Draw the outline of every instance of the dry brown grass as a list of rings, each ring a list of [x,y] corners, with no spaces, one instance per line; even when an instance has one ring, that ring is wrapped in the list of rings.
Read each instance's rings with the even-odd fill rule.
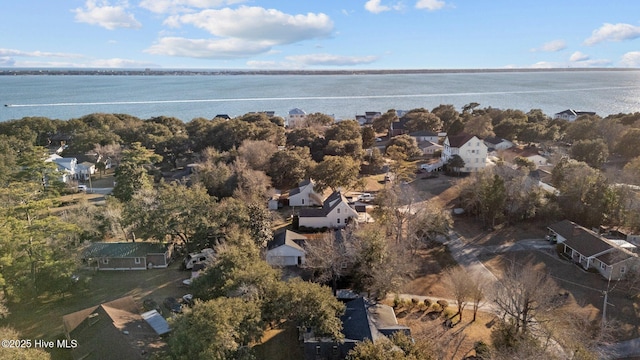
[[[432,342],[434,347],[439,354],[438,358],[447,359],[460,359],[468,356],[475,355],[474,344],[480,340],[490,345],[490,335],[496,318],[493,314],[482,312],[477,313],[476,321],[472,321],[473,317],[473,311],[468,309],[463,310],[462,322],[457,315],[451,319],[453,327],[446,326],[445,321],[452,316],[453,307],[449,306],[446,312],[438,313],[432,308],[426,309],[422,306],[414,309],[403,307],[396,308],[399,323],[410,327],[414,338],[419,339],[427,339]]]

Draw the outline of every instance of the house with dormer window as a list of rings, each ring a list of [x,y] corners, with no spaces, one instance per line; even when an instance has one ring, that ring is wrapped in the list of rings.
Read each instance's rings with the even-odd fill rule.
[[[488,149],[486,144],[476,136],[470,134],[462,133],[460,134],[446,137],[443,146],[441,157],[441,160],[445,165],[455,154],[461,157],[465,164],[463,168],[459,169],[460,172],[477,172],[488,166]]]
[[[305,208],[301,209],[298,215],[299,223],[299,227],[316,228],[343,228],[353,219],[358,219],[358,214],[355,209],[351,207],[345,196],[339,191],[335,191],[323,202],[322,207],[316,208]]]

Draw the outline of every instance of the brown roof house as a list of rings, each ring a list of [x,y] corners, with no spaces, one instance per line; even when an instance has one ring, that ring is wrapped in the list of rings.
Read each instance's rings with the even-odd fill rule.
[[[562,221],[548,226],[550,232],[548,239],[556,242],[562,245],[563,253],[575,262],[579,264],[585,269],[596,269],[604,277],[608,279],[621,279],[630,268],[631,264],[631,260],[637,258],[635,251],[635,246],[623,240],[610,240],[594,232],[568,220]]]
[[[475,135],[464,133],[459,133],[461,134],[446,137],[443,145],[444,147],[442,151],[441,158],[442,163],[446,164],[454,155],[458,155],[463,160],[465,165],[458,171],[465,172],[476,172],[481,170],[488,166],[489,162],[487,157],[488,153],[486,144]]]
[[[82,258],[83,262],[90,266],[94,267],[98,270],[144,270],[152,268],[166,268],[171,260],[173,246],[168,244],[145,242],[96,242],[88,246],[82,253]]]
[[[139,313],[139,307],[130,295],[128,296],[62,316],[63,324],[68,344],[78,344],[71,352],[73,359],[148,359],[154,351],[161,348],[165,344],[160,335]],[[163,318],[164,324],[164,329],[169,330]]]

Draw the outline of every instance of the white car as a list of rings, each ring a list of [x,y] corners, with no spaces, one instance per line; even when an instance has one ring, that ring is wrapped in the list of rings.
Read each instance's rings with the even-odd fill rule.
[[[375,196],[369,193],[363,193],[358,196],[358,200],[363,201],[370,201],[374,199],[375,197]]]
[[[85,192],[87,191],[87,186],[85,185],[78,185],[78,191]]]

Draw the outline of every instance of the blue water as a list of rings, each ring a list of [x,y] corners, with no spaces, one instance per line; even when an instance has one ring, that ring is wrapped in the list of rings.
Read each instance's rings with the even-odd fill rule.
[[[164,115],[188,121],[198,117],[212,118],[217,114],[227,114],[233,117],[254,111],[275,111],[277,115],[285,117],[290,109],[297,107],[309,113],[318,112],[333,114],[340,119],[348,119],[368,111],[385,111],[392,108],[406,110],[422,107],[431,109],[441,104],[454,104],[458,109],[471,102],[479,102],[482,107],[511,108],[526,111],[537,108],[550,115],[568,108],[585,111],[594,111],[602,116],[621,112],[627,113],[640,111],[640,71],[594,71],[478,73],[401,74],[383,75],[309,75],[135,76],[38,76],[29,75],[0,76],[0,104],[12,104],[8,107],[0,106],[0,121],[31,116],[42,116],[54,119],[70,119],[97,112],[129,114],[144,119]]]

